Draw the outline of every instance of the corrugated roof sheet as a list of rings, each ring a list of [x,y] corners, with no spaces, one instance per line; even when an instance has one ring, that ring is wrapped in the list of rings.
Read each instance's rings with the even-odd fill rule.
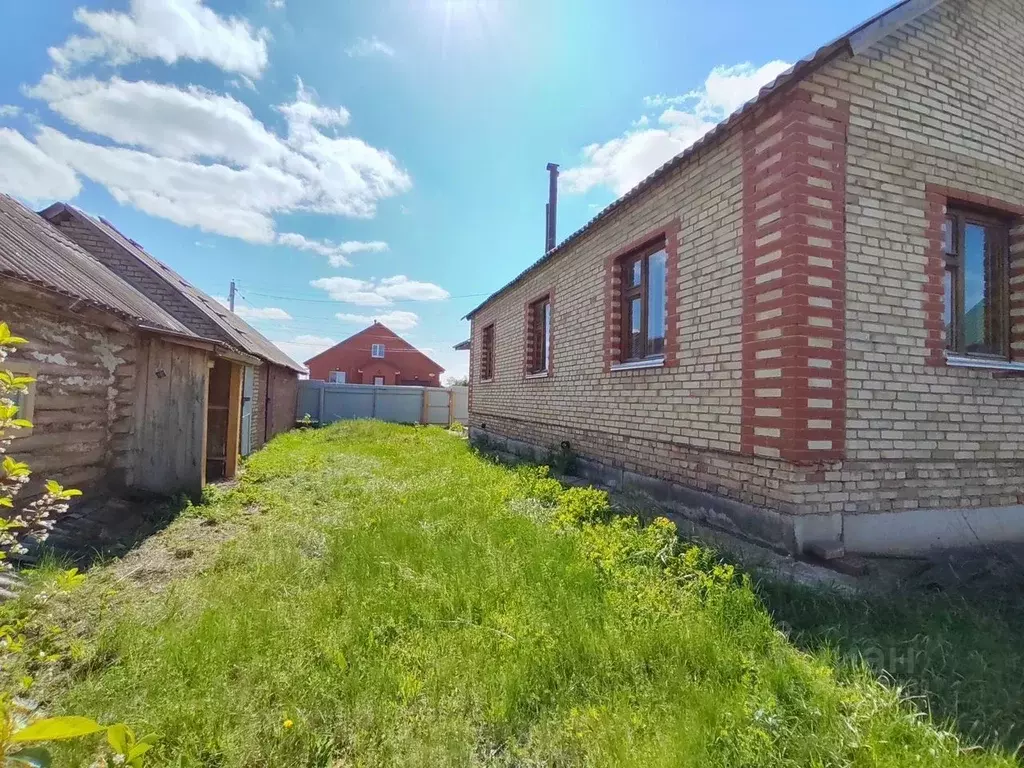
[[[159,306],[109,270],[42,217],[7,195],[0,193],[0,273],[28,282],[72,298],[84,301],[93,306],[156,329],[165,329],[179,335],[200,338]]]
[[[852,37],[860,38],[874,26],[878,38],[890,34],[904,24],[942,2],[944,0],[903,0],[879,13],[797,63],[761,89],[756,97],[745,104],[688,148],[661,166],[621,197],[610,204],[587,223],[470,311],[463,319],[469,319],[495,299],[522,281],[525,277],[551,260],[626,204],[642,194],[703,150],[714,145],[728,134],[730,130],[774,94],[802,80],[844,50],[850,50]]]
[[[63,204],[68,211],[89,221],[134,257],[162,276],[168,285],[186,297],[221,329],[227,342],[235,346],[241,351],[301,373],[305,372],[305,368],[293,360],[254,328],[204,292],[194,286],[161,261],[150,254],[138,243],[122,234],[118,229],[104,219],[94,219],[72,205]]]

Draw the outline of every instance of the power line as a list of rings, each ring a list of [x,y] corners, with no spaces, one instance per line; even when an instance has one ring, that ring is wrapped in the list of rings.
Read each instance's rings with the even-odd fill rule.
[[[249,293],[265,298],[293,301],[308,303],[324,303],[328,304],[353,303],[338,299],[324,299],[306,298],[276,294],[265,293],[258,291],[250,290]],[[470,298],[476,298],[490,296],[492,293],[475,293],[456,296],[449,296],[445,299],[433,299],[429,300],[415,299],[390,299],[388,304],[399,303],[421,302],[426,301],[434,302]]]

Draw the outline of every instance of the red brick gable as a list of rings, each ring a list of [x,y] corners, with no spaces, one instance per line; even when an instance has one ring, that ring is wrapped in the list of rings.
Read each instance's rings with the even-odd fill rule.
[[[332,371],[344,372],[346,383],[373,384],[376,377],[383,377],[385,385],[412,384],[424,386],[440,386],[440,378],[445,369],[432,360],[389,328],[380,323],[375,323],[327,350],[306,361],[310,379],[328,381]],[[372,358],[372,344],[384,344],[384,358]]]

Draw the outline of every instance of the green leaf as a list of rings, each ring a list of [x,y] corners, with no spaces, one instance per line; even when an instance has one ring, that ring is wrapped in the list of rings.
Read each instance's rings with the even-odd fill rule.
[[[11,425],[18,428],[30,429],[34,426],[31,421],[24,419],[14,419]]]
[[[106,730],[103,726],[91,719],[79,716],[64,716],[41,719],[12,735],[11,741],[15,743],[72,739]]]
[[[117,754],[127,756],[129,751],[129,729],[124,723],[119,723],[109,727],[107,733],[107,740],[109,745]]]
[[[62,486],[54,480],[47,480],[45,484],[46,491],[54,495],[59,495],[63,490]]]
[[[128,751],[127,760],[132,761],[140,757],[153,748],[153,745],[148,743],[140,742],[133,747]]]
[[[48,750],[42,747],[32,747],[20,751],[12,755],[8,755],[6,759],[6,766],[13,768],[49,768],[52,764],[52,759]]]
[[[9,456],[4,459],[2,467],[5,474],[10,477],[27,476],[30,472],[30,468],[28,464],[22,462],[18,462]]]
[[[0,496],[0,507],[13,508],[13,500],[6,496]]]

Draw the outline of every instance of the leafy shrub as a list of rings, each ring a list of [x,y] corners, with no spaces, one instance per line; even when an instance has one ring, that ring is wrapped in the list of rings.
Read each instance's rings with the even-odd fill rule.
[[[509,498],[534,498],[544,504],[553,505],[557,503],[563,492],[562,484],[549,476],[550,469],[546,466],[521,466],[516,468],[512,476],[512,486],[509,491]]]
[[[594,522],[605,518],[610,510],[609,501],[607,492],[587,487],[573,487],[560,492],[557,497],[556,505],[557,509],[555,521],[561,526],[578,525],[589,522]]]

